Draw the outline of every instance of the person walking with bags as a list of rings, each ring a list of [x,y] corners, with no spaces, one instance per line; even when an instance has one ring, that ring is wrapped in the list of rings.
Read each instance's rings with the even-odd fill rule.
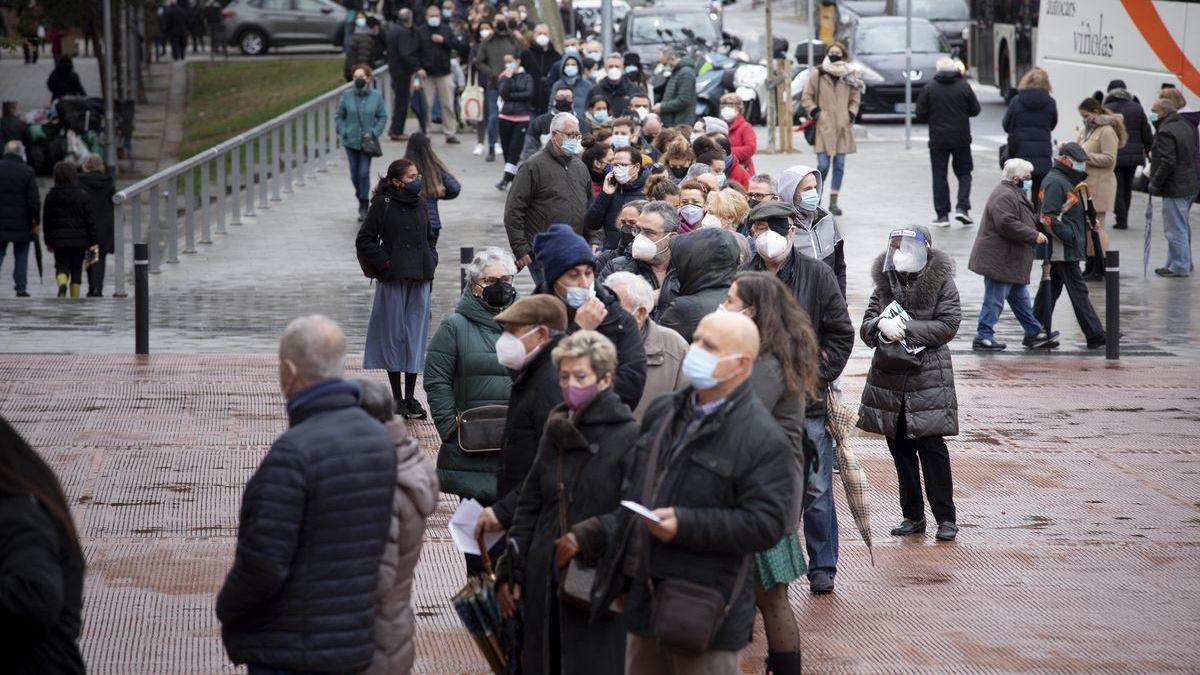
[[[54,167],[54,186],[47,192],[42,211],[42,227],[44,242],[48,251],[53,252],[58,290],[58,297],[66,297],[69,289],[70,297],[77,299],[80,295],[83,269],[87,250],[97,243],[96,223],[88,196],[78,184],[77,170],[72,162],[64,160],[56,163]]]
[[[360,223],[365,219],[369,205],[370,191],[370,165],[373,158],[382,155],[379,139],[385,128],[388,120],[385,103],[379,91],[369,85],[374,71],[368,63],[360,63],[352,70],[354,86],[341,93],[335,115],[337,127],[341,142],[347,153],[350,177],[358,204],[358,219]]]
[[[1108,237],[1105,225],[1107,213],[1114,208],[1117,185],[1115,173],[1118,151],[1127,144],[1127,135],[1122,116],[1105,109],[1096,99],[1088,97],[1079,105],[1079,113],[1083,120],[1083,128],[1077,140],[1087,154],[1087,185],[1095,211],[1096,235],[1089,234],[1086,243],[1087,254],[1083,276],[1085,280],[1098,280],[1103,278],[1103,256],[1108,247]],[[1098,250],[1096,243],[1097,237],[1100,241]]]
[[[1007,149],[1009,157],[1022,159],[1031,163],[1033,167],[1031,178],[1032,183],[1030,193],[1035,209],[1039,206],[1042,180],[1051,169],[1053,149],[1051,135],[1058,122],[1056,102],[1050,93],[1051,85],[1046,71],[1039,67],[1034,67],[1021,78],[1017,94],[1009,103],[1002,121],[1002,126],[1008,137]]]
[[[79,175],[79,183],[87,195],[95,222],[96,232],[97,259],[86,269],[88,284],[87,297],[102,297],[107,255],[113,254],[115,250],[114,221],[113,217],[114,209],[112,199],[115,193],[114,179],[105,170],[102,158],[95,154],[88,154],[82,164],[83,173]]]
[[[410,419],[424,419],[427,413],[415,397],[416,376],[424,367],[430,319],[429,308],[431,285],[438,260],[436,248],[438,233],[430,225],[428,211],[422,197],[423,180],[414,162],[400,158],[391,163],[386,174],[377,184],[369,211],[355,239],[359,260],[378,282],[368,323],[363,362],[364,369],[386,369],[396,403],[396,412]]]
[[[811,70],[801,97],[801,103],[809,118],[815,120],[815,133],[813,144],[818,160],[818,170],[824,183],[832,165],[832,178],[828,212],[838,217],[843,214],[837,203],[845,167],[845,156],[856,152],[853,124],[858,112],[864,85],[849,62],[849,50],[839,41],[830,45],[820,66]]]
[[[958,434],[957,401],[949,346],[962,322],[959,296],[954,280],[954,260],[946,253],[933,247],[929,230],[921,225],[892,230],[887,250],[876,258],[871,269],[875,285],[860,327],[860,339],[875,351],[864,387],[857,428],[884,436],[898,472],[902,522],[890,532],[894,537],[924,533],[926,525],[921,489],[923,472],[925,491],[938,526],[937,540],[952,541],[958,533],[949,454],[943,437]],[[907,315],[893,316],[893,302]]]
[[[588,518],[617,510],[623,484],[632,479],[632,458],[639,430],[631,411],[612,390],[617,360],[614,344],[598,332],[581,330],[562,340],[551,352],[564,402],[551,411],[509,529],[509,550],[497,561],[497,589],[503,614],[512,615],[516,600],[524,600],[524,635],[521,670],[524,675],[557,673],[605,675],[621,671],[625,662],[625,626],[619,618],[608,615],[589,622],[589,610],[595,571],[571,560],[578,549],[569,527]]]

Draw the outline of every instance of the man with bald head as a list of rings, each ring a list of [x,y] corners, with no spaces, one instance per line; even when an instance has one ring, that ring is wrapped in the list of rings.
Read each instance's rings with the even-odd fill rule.
[[[279,351],[279,382],[287,403],[289,429],[275,441],[248,482],[243,494],[235,559],[217,599],[216,612],[222,626],[222,639],[232,662],[249,665],[249,672],[360,672],[371,663],[374,651],[373,627],[379,564],[388,537],[397,462],[393,442],[384,426],[360,408],[361,390],[356,383],[344,380],[345,337],[336,322],[316,315],[295,319],[282,334]]]
[[[625,509],[576,524],[561,546],[560,557],[574,547],[585,563],[599,563],[599,577],[605,581],[594,597],[594,612],[615,600],[623,602],[628,631],[626,673],[633,675],[737,674],[739,650],[747,644],[754,623],[753,554],[771,548],[794,523],[788,523],[795,463],[788,438],[747,383],[760,349],[756,325],[742,314],[712,313],[700,321],[682,368],[691,385],[658,399],[646,411],[638,444],[635,470],[624,498],[652,510],[653,518]],[[709,594],[717,606],[728,606],[728,613],[715,616],[717,628],[709,640],[699,630],[672,632],[673,626],[653,621],[653,608],[683,597],[677,616],[703,617],[705,609],[695,601]]]

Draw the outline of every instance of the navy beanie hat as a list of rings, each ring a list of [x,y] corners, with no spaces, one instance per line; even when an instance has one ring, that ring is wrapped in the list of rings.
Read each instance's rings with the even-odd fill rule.
[[[556,280],[571,268],[581,264],[595,265],[595,259],[591,247],[584,238],[575,233],[570,225],[563,223],[552,224],[546,232],[537,234],[534,238],[534,259],[542,265],[547,287],[552,286]]]

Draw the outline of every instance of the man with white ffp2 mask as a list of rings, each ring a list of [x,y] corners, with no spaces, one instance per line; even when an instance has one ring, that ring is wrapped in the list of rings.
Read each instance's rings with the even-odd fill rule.
[[[826,262],[834,272],[843,296],[846,290],[846,269],[843,239],[833,215],[819,205],[822,192],[822,178],[820,172],[807,166],[797,165],[785,170],[780,176],[778,183],[778,193],[780,200],[792,206],[791,223],[796,229],[794,244],[802,254]]]

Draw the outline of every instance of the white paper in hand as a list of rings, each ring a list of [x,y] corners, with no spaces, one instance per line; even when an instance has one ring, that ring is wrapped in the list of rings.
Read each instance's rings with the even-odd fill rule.
[[[473,499],[463,500],[449,521],[449,530],[456,545],[464,554],[480,555],[479,547],[474,535],[475,527],[479,516],[484,509],[480,503]],[[503,536],[504,532],[486,532],[483,539],[489,550]]]
[[[636,502],[628,500],[622,500],[619,504],[640,516],[657,523],[662,523],[662,517],[655,514],[649,509],[642,505]]]

